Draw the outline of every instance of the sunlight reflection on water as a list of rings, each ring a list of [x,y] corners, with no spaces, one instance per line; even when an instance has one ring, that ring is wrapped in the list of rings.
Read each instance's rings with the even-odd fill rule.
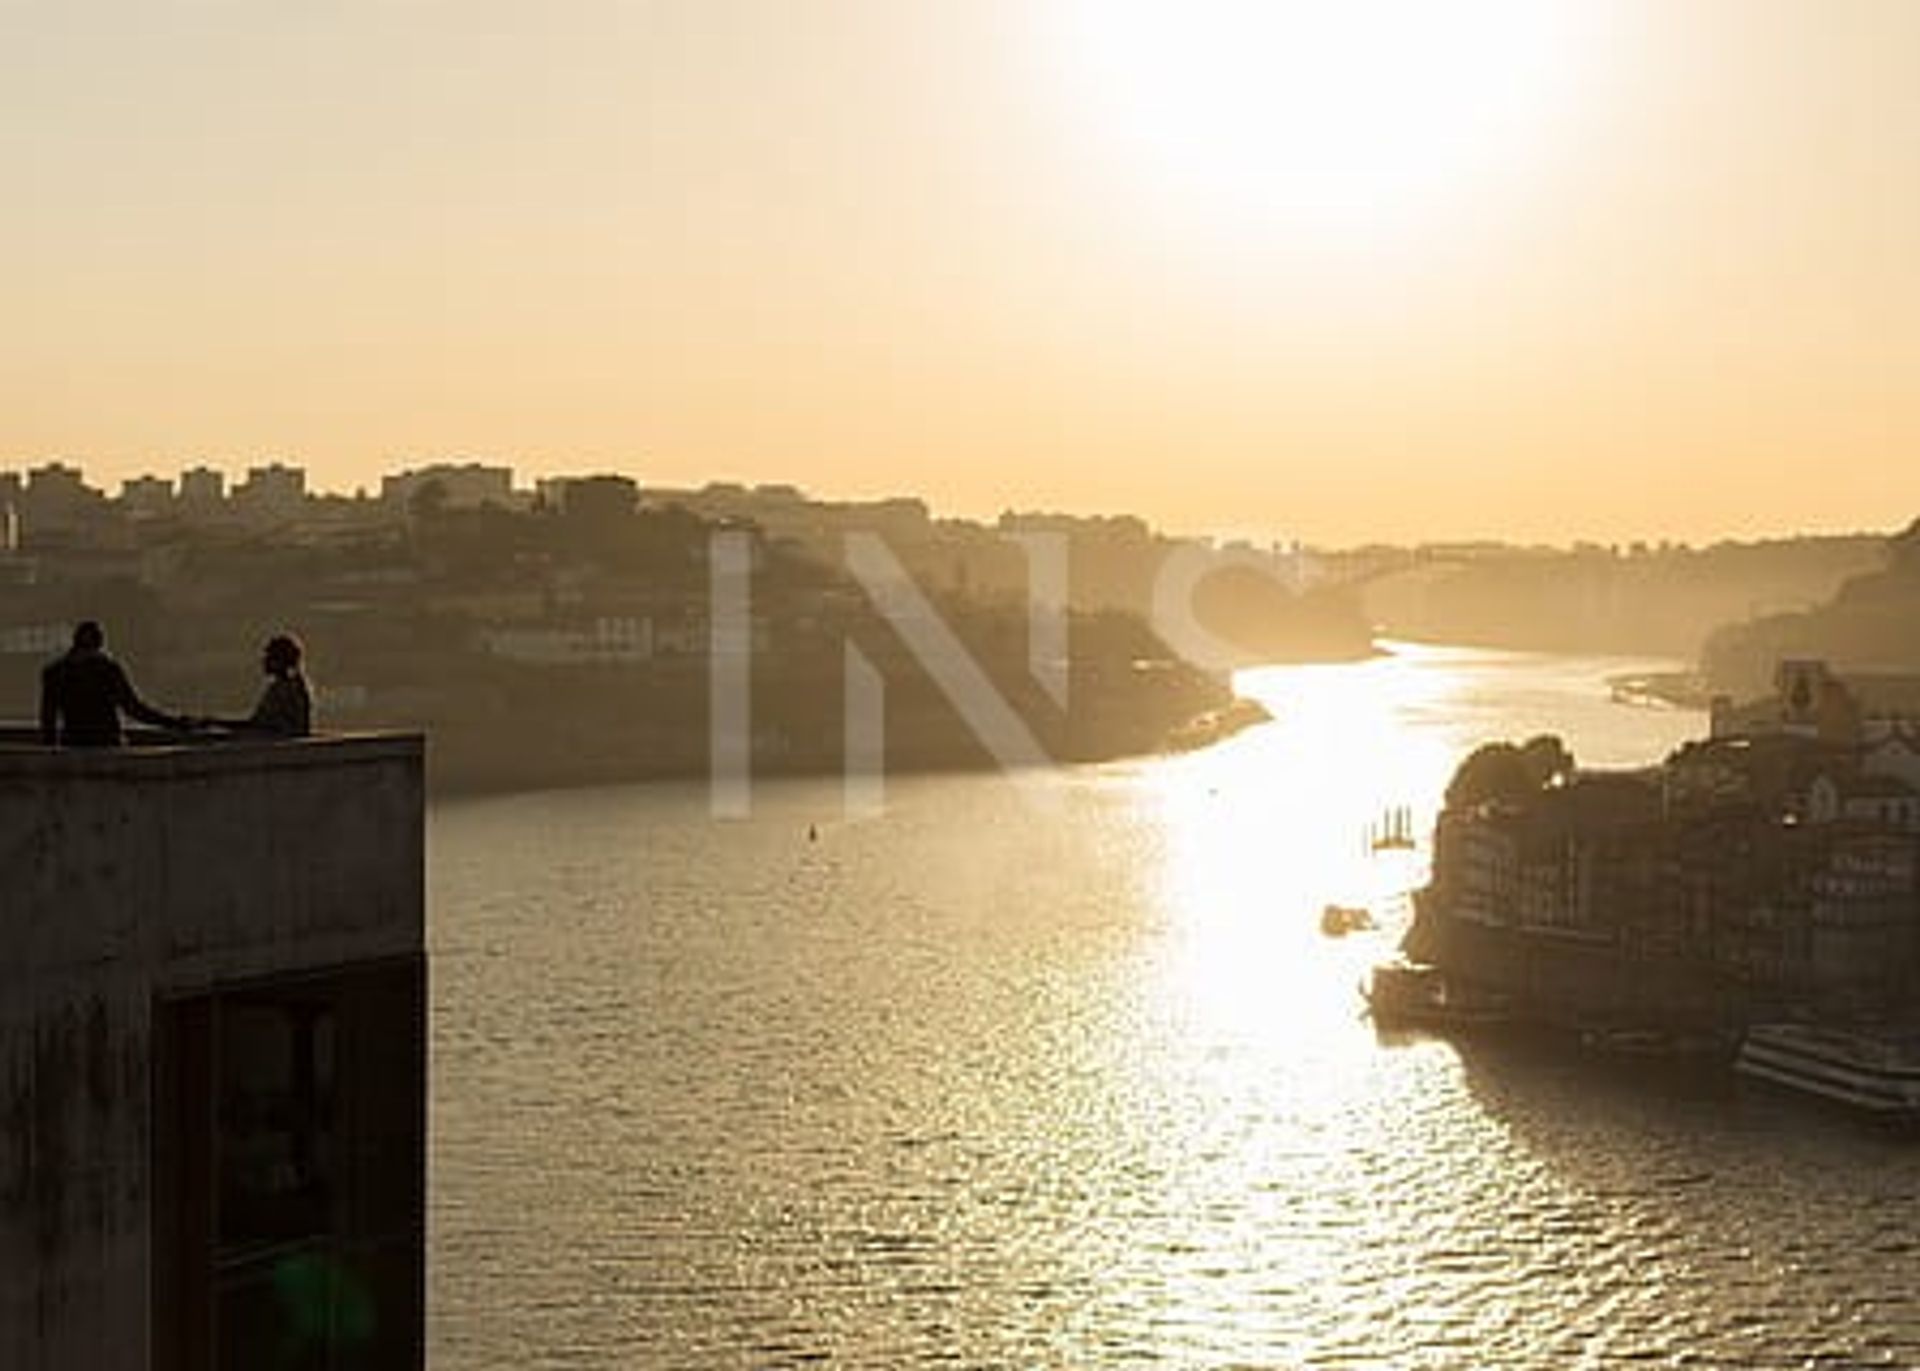
[[[1906,1150],[1763,1100],[1583,1072],[1525,1051],[1379,1040],[1358,1014],[1357,979],[1397,938],[1398,895],[1421,878],[1434,807],[1457,756],[1483,739],[1557,729],[1587,762],[1646,763],[1698,728],[1697,716],[1609,704],[1600,678],[1623,663],[1412,648],[1367,663],[1247,673],[1276,720],[1203,753],[1058,772],[1041,813],[991,775],[897,781],[883,814],[843,821],[833,779],[762,785],[748,822],[712,823],[699,786],[634,787],[442,805],[431,816],[435,1008],[432,1335],[436,1364],[454,1367],[786,1366],[827,1357],[843,1364],[1096,1365],[1147,1358],[1183,1365],[1539,1366],[1583,1359],[1845,1355],[1920,1362],[1920,1319],[1883,1247],[1920,1196],[1920,1168]],[[1330,941],[1317,928],[1326,901],[1367,903],[1390,916],[1381,931]],[[1364,846],[1367,824],[1409,805],[1420,849],[1376,858]]]

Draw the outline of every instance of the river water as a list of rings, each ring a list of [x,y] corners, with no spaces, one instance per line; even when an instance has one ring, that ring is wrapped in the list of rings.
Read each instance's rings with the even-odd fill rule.
[[[1262,670],[1242,678],[1276,720],[1200,754],[1049,772],[1018,785],[994,774],[894,780],[878,812],[845,813],[837,780],[764,782],[748,820],[714,820],[701,785],[651,785],[445,803],[430,815],[434,1036],[429,1335],[436,1368],[907,1366],[1442,1367],[1920,1365],[1920,1149],[1819,1109],[1722,1081],[1605,1067],[1532,1046],[1380,1039],[1357,1011],[1356,980],[1390,946],[1425,853],[1368,855],[1363,834],[1390,806],[1409,805],[1423,837],[1452,764],[1476,741],[1557,730],[1587,765],[1648,763],[1703,726],[1696,713],[1611,704],[1603,678],[1647,663],[1405,647],[1368,664]],[[1328,901],[1369,903],[1388,927],[1339,942],[1317,932]]]

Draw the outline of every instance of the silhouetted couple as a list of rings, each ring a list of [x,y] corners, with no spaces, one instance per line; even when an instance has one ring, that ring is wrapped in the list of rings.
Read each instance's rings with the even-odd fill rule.
[[[124,743],[121,714],[162,729],[189,733],[209,726],[264,737],[304,737],[311,731],[311,695],[301,669],[302,647],[291,635],[276,635],[263,646],[261,665],[269,681],[252,714],[244,719],[174,716],[154,708],[138,697],[123,668],[105,651],[105,634],[98,622],[85,621],[76,626],[69,651],[43,669],[39,723],[43,742],[74,747],[113,747]]]

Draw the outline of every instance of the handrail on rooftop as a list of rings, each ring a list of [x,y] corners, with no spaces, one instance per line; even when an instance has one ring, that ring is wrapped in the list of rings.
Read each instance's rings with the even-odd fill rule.
[[[175,732],[142,726],[128,728],[122,746],[82,747],[50,746],[42,742],[38,726],[20,721],[0,721],[0,769],[17,773],[26,770],[48,774],[75,771],[111,771],[130,766],[143,769],[167,760],[212,763],[218,758],[275,758],[275,764],[304,765],[379,757],[419,756],[424,744],[423,734],[413,730],[364,730],[348,732],[321,732],[293,739],[240,731]]]

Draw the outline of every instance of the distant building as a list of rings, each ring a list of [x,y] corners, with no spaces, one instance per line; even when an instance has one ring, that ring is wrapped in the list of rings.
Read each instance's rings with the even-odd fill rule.
[[[654,652],[653,624],[650,619],[625,617],[600,617],[585,625],[573,626],[542,624],[496,626],[482,630],[479,638],[486,652],[500,659],[543,665],[629,664],[649,660]]]
[[[53,462],[30,470],[17,504],[23,541],[34,542],[46,535],[66,535],[81,531],[97,521],[106,508],[106,498],[101,491],[86,485],[80,470]]]
[[[249,468],[246,480],[233,489],[231,504],[234,513],[246,523],[257,526],[270,526],[291,523],[299,519],[306,509],[306,474],[304,469],[274,462],[262,467]]]
[[[123,509],[129,513],[151,517],[163,516],[172,513],[175,502],[174,482],[164,478],[149,475],[123,480],[118,502]]]
[[[0,628],[0,655],[29,657],[38,660],[48,659],[65,650],[70,645],[72,626],[64,622],[42,622]]]
[[[182,514],[197,518],[210,517],[225,511],[226,504],[226,482],[223,472],[204,466],[197,466],[182,472],[178,485],[178,503]]]
[[[537,483],[538,501],[548,509],[566,516],[589,521],[622,520],[632,515],[639,505],[639,489],[637,483],[628,477],[605,474],[580,477],[567,477],[543,479]]]
[[[1755,738],[1787,734],[1843,746],[1871,742],[1904,733],[1920,737],[1920,677],[1903,673],[1837,672],[1821,659],[1799,659],[1780,662],[1776,671],[1774,693],[1739,705],[1723,694],[1711,700],[1711,736]]]
[[[1879,825],[1908,832],[1920,831],[1920,796],[1907,781],[1891,775],[1849,774],[1822,771],[1808,787],[1806,806],[1807,821],[1818,824],[1848,822]]]
[[[930,511],[925,501],[916,497],[897,497],[869,501],[844,503],[826,506],[831,524],[844,531],[857,530],[877,534],[897,549],[926,542],[932,536],[933,528]]]
[[[527,502],[514,492],[512,468],[474,463],[461,464],[438,463],[382,477],[381,502],[405,512],[412,510],[415,501],[430,487],[438,492],[431,497],[442,509],[476,509],[492,505],[503,510],[517,508]]]
[[[1860,770],[1866,776],[1898,778],[1914,791],[1920,792],[1920,739],[1907,732],[1891,732],[1876,738],[1869,744],[1861,758]]]
[[[29,469],[24,493],[30,499],[54,503],[65,501],[82,504],[90,504],[102,497],[100,492],[86,485],[81,471],[57,461]]]
[[[0,472],[0,554],[14,554],[20,549],[20,512],[24,499],[24,483],[18,473]]]

